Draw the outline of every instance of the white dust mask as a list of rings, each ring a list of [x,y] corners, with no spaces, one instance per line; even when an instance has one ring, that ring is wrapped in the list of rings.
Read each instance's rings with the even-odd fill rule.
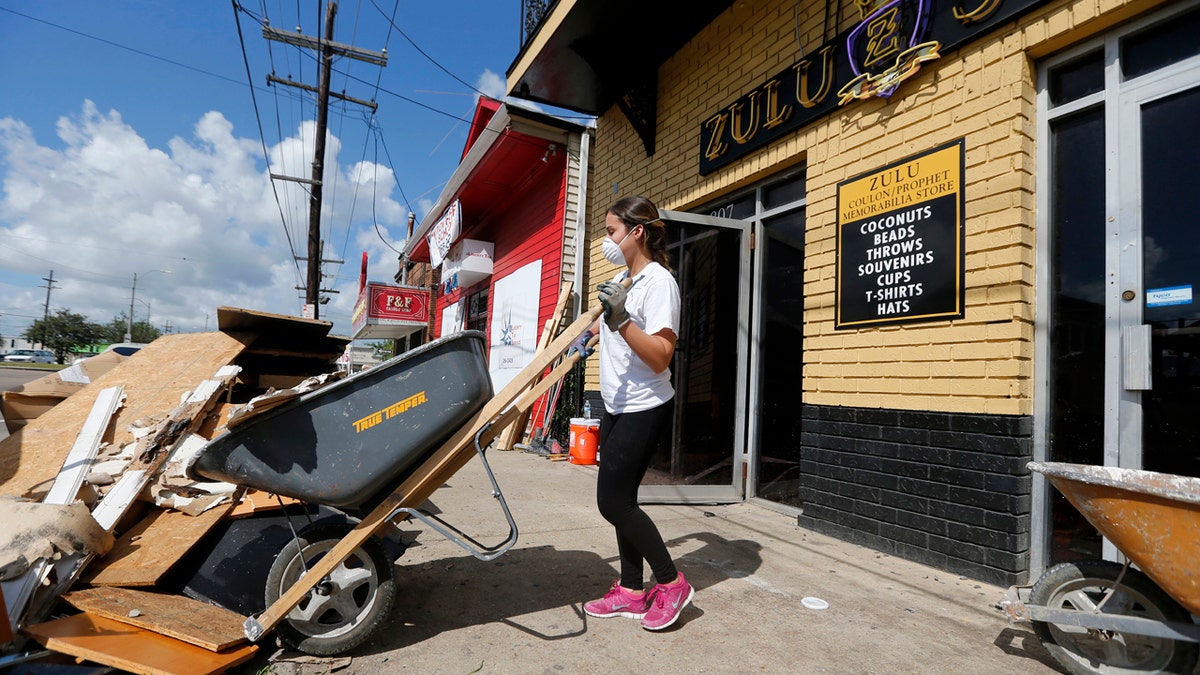
[[[613,241],[611,237],[606,237],[602,243],[602,252],[606,260],[615,265],[620,266],[624,266],[627,264],[625,256],[622,251],[620,245]]]
[[[602,252],[605,258],[611,263],[618,266],[624,266],[628,264],[620,245],[610,237],[606,237],[602,243]],[[621,243],[632,233],[633,228],[629,228]]]

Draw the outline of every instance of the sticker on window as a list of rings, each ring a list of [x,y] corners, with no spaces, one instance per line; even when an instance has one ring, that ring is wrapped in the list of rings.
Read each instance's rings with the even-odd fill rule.
[[[1178,286],[1154,289],[1148,289],[1146,297],[1146,306],[1147,308],[1186,304],[1191,304],[1193,300],[1192,293],[1192,288],[1189,284],[1182,286]]]

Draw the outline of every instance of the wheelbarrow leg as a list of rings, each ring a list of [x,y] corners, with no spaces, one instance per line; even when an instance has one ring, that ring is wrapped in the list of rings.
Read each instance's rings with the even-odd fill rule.
[[[510,527],[508,536],[498,544],[487,546],[479,543],[461,530],[442,519],[414,508],[401,507],[395,510],[388,520],[400,515],[415,518],[431,528],[478,559],[485,562],[493,560],[509,550],[518,540],[518,528],[486,458],[485,449],[479,440],[491,426],[480,430],[475,439],[475,448],[493,488],[492,494],[498,501]]]

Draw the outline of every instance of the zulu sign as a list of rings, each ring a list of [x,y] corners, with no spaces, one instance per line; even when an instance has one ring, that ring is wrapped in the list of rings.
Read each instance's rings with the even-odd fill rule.
[[[963,190],[964,144],[961,140],[838,184],[837,199],[837,267],[835,329],[916,321],[962,318],[964,301]]]
[[[845,33],[819,47],[740,98],[707,117],[701,125],[699,174],[705,175],[812,122],[835,109],[857,99],[891,96],[905,80],[918,73],[923,64],[936,60],[949,51],[1049,0],[952,0],[944,3],[930,0],[856,0],[861,20]]]

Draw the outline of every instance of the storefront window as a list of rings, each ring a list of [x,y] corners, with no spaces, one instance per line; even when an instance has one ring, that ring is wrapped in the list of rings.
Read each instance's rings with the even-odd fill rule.
[[[1122,73],[1128,80],[1200,54],[1200,9],[1195,9],[1181,16],[1175,17],[1132,35],[1122,40],[1121,53]]]
[[[481,290],[469,296],[468,303],[468,310],[465,325],[466,330],[476,330],[486,332],[488,324],[488,317],[489,286],[484,285]]]
[[[1103,284],[1105,265],[1104,172],[1104,109],[1096,108],[1052,124],[1052,260],[1054,273],[1051,306],[1050,360],[1053,364],[1049,393],[1048,458],[1052,461],[1103,465],[1104,407],[1105,305]],[[1051,562],[1099,557],[1099,535],[1057,490],[1052,496],[1052,529]]]
[[[1104,86],[1103,50],[1096,50],[1071,62],[1055,68],[1049,74],[1049,97],[1052,105],[1060,105],[1103,90]]]

